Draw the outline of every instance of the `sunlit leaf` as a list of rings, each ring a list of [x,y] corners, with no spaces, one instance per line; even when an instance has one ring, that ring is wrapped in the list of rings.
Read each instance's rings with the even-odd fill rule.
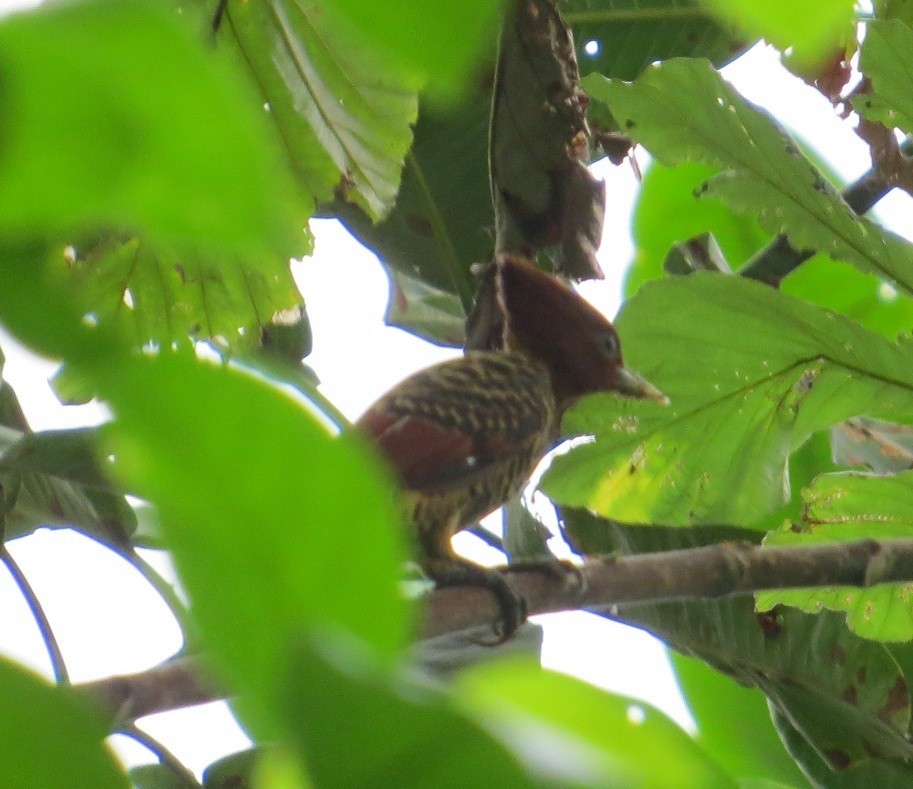
[[[689,159],[721,168],[723,172],[703,185],[702,193],[720,198],[737,211],[756,216],[761,226],[771,234],[785,233],[795,248],[817,250],[892,282],[913,294],[913,247],[902,238],[855,214],[771,117],[741,98],[705,61],[677,59],[648,70],[632,84],[594,75],[584,80],[586,90],[594,99],[607,103],[627,134],[645,145],[662,162],[670,166]]]
[[[182,243],[191,242],[224,251],[261,253],[270,248],[288,249],[290,223],[282,200],[286,184],[275,166],[264,125],[244,103],[225,70],[208,57],[200,44],[159,5],[131,0],[114,4],[94,0],[80,3],[57,3],[0,20],[0,60],[3,70],[2,108],[4,145],[0,159],[0,228],[6,235],[71,231],[80,223],[111,223],[137,227]]]
[[[703,272],[647,284],[624,307],[617,323],[629,363],[670,396],[670,407],[606,395],[587,398],[566,415],[565,431],[573,435],[595,435],[596,440],[555,459],[543,482],[544,490],[560,502],[590,508],[603,515],[633,523],[727,523],[750,526],[790,499],[787,460],[812,433],[860,413],[913,417],[913,345],[892,343],[831,312],[790,298],[766,286],[739,278]]]
[[[548,671],[529,660],[512,659],[482,664],[466,671],[456,681],[455,690],[464,706],[480,715],[490,728],[548,774],[551,770],[562,785],[716,787],[736,787],[735,779],[709,757],[697,743],[662,712],[634,699],[602,691],[576,678]],[[660,751],[664,758],[655,758]]]
[[[913,472],[904,472],[892,477],[855,473],[821,475],[803,494],[804,505],[802,522],[768,535],[765,545],[807,545],[866,538],[887,539],[913,537]],[[826,609],[846,612],[849,626],[864,637],[887,641],[907,641],[913,639],[913,584],[883,584],[872,588],[840,587],[764,592],[757,595],[758,609],[767,610],[778,604],[788,604],[813,613]]]
[[[860,69],[871,82],[871,93],[863,93],[853,100],[853,107],[866,118],[880,121],[889,128],[898,127],[908,134],[913,132],[913,73],[910,54],[913,43],[913,31],[899,20],[871,20],[867,26],[866,36],[860,51]]]

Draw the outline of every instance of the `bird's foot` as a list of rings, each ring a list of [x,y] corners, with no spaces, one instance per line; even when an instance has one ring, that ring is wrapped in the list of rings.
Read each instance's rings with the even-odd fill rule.
[[[513,636],[518,627],[526,621],[526,603],[523,597],[514,590],[501,570],[484,568],[470,563],[457,560],[452,560],[445,562],[437,562],[425,568],[438,587],[467,586],[478,586],[490,590],[500,610],[500,616],[493,624],[494,639],[479,639],[476,643],[485,646],[495,646],[503,643]]]
[[[551,556],[542,558],[522,559],[513,561],[501,571],[507,573],[527,573],[532,572],[539,573],[562,582],[565,589],[576,589],[581,595],[585,593],[587,586],[586,578],[579,567],[570,561]]]

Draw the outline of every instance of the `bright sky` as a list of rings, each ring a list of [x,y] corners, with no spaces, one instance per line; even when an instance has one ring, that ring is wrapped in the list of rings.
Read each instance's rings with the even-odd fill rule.
[[[170,656],[180,645],[180,633],[161,602],[134,571],[91,542],[71,532],[44,530],[8,545],[38,593],[60,641],[74,682],[145,669]],[[387,298],[387,279],[375,257],[357,244],[336,222],[323,220],[313,223],[318,242],[313,258],[294,264],[295,276],[305,297],[314,332],[314,352],[308,360],[321,378],[323,393],[349,417],[355,417],[380,394],[415,369],[454,355],[454,351],[437,348],[381,322]],[[581,612],[536,618],[545,626],[544,664],[604,687],[654,703],[686,727],[693,725],[675,685],[662,645],[646,634]],[[869,167],[867,151],[846,123],[839,121],[826,101],[780,68],[774,53],[760,46],[724,72],[745,96],[766,108],[808,139],[843,178],[854,179]],[[221,703],[143,719],[142,727],[160,739],[197,773],[217,757],[244,747],[247,742]],[[637,182],[627,164],[617,168],[601,163],[595,171],[608,182],[608,216],[600,258],[608,280],[582,286],[584,295],[611,317],[618,308],[622,272],[633,254],[628,225]],[[15,389],[35,430],[94,423],[104,418],[104,410],[97,406],[61,408],[46,383],[55,365],[33,358],[4,337],[2,347],[7,359],[3,374]],[[49,674],[49,664],[38,634],[11,580],[0,571],[0,651]],[[899,232],[911,227],[910,197],[896,193],[880,204],[878,214]],[[130,764],[151,760],[145,750],[118,737],[117,747]],[[462,536],[458,544],[483,561],[499,561],[497,552],[479,548],[474,538]],[[0,1],[0,12],[20,3]],[[643,167],[647,159],[641,150],[637,155]]]

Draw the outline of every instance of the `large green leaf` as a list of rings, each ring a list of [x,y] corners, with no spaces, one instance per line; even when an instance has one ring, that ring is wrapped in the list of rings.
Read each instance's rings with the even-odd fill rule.
[[[728,677],[702,662],[678,653],[673,652],[670,656],[683,695],[698,728],[696,740],[711,756],[734,775],[739,777],[779,781],[796,786],[804,785],[803,776],[785,749],[772,722],[766,699],[758,689],[741,686]]]
[[[219,365],[185,355],[163,354],[120,358],[91,369],[117,418],[110,429],[117,471],[129,490],[158,505],[164,542],[171,551],[203,639],[217,659],[222,674],[253,703],[247,709],[248,721],[259,734],[276,731],[278,674],[291,642],[308,624],[349,628],[389,659],[403,644],[406,636],[405,603],[398,589],[401,538],[392,508],[390,483],[377,472],[355,438],[332,435],[337,429],[315,395],[274,382],[250,366]]]
[[[327,5],[352,24],[361,36],[392,62],[424,79],[426,89],[435,94],[459,94],[465,83],[465,78],[480,55],[488,49],[495,36],[502,0],[442,0],[429,4],[416,3],[411,0],[389,0],[384,3],[367,3],[362,0],[332,0]]]
[[[403,158],[411,142],[411,127],[417,112],[416,81],[404,80],[385,68],[370,48],[359,46],[357,36],[348,35],[326,7],[298,0],[229,0],[217,35],[219,41],[230,47],[237,61],[247,72],[277,128],[282,145],[304,195],[313,203],[331,200],[335,189],[363,208],[374,221],[384,215],[393,204],[398,189]]]
[[[0,738],[7,756],[4,761],[2,782],[11,787],[40,787],[48,789],[106,789],[112,787],[127,789],[128,780],[103,742],[107,732],[102,721],[65,688],[54,687],[22,668],[4,659],[0,659]]]
[[[899,20],[871,20],[867,26],[866,36],[860,51],[860,68],[871,83],[871,93],[864,93],[853,100],[853,107],[865,117],[882,122],[889,128],[899,127],[908,134],[913,133],[913,58],[909,55],[913,48],[913,31]]]
[[[784,233],[796,249],[818,250],[896,283],[913,294],[913,246],[874,223],[856,215],[769,115],[745,101],[705,61],[676,59],[648,70],[632,84],[593,75],[583,82],[592,98],[606,103],[629,135],[645,145],[663,164],[672,165],[691,159],[725,170],[703,186],[703,193],[720,198],[735,210],[755,215],[763,228],[771,233]]]
[[[704,200],[695,194],[706,181],[718,172],[715,168],[687,161],[670,168],[653,162],[647,171],[638,194],[633,223],[635,258],[627,274],[625,288],[628,295],[633,295],[642,283],[663,276],[663,262],[673,245],[705,233],[711,233],[733,268],[738,269],[772,237],[763,231],[754,217],[746,214],[737,214],[720,202]],[[818,304],[855,319],[868,328],[891,338],[913,327],[913,299],[892,287],[881,278],[818,254],[805,262],[780,284],[784,293]]]
[[[0,21],[0,68],[3,76],[0,97],[3,145],[0,151],[0,230],[6,235],[72,231],[79,223],[108,223],[132,226],[182,243],[195,242],[216,250],[259,254],[271,247],[288,251],[290,222],[283,200],[287,185],[273,158],[263,123],[240,98],[228,75],[159,5],[131,0],[114,4],[93,0],[76,3],[57,3]]]
[[[854,20],[854,0],[771,0],[761,3],[750,0],[701,0],[704,6],[715,11],[720,17],[737,24],[750,35],[763,37],[770,43],[782,50],[793,49],[795,56],[808,63],[819,61],[839,50],[846,37],[850,34]]]
[[[462,705],[480,715],[500,736],[547,765],[562,765],[568,773],[561,785],[575,785],[574,777],[588,778],[587,783],[604,786],[736,787],[736,781],[690,737],[660,711],[635,699],[605,692],[575,678],[545,670],[529,660],[513,659],[482,664],[466,671],[456,681],[454,689]],[[548,738],[547,750],[543,752],[532,743],[539,738]]]
[[[860,413],[913,417],[913,348],[907,340],[897,345],[832,312],[792,299],[764,285],[736,277],[702,273],[646,284],[624,307],[617,323],[629,362],[669,395],[671,407],[603,395],[585,399],[565,417],[565,431],[575,435],[595,435],[596,440],[555,459],[542,484],[547,493],[562,503],[588,507],[606,516],[629,522],[680,524],[699,523],[753,524],[790,499],[787,465],[789,455],[814,432]]]
[[[802,521],[768,535],[765,545],[806,545],[865,538],[884,539],[913,537],[913,472],[904,472],[893,476],[847,473],[821,475],[803,494],[804,505]],[[836,587],[804,590],[764,592],[756,595],[759,610],[768,610],[781,603],[816,613],[824,608],[846,612],[849,627],[864,637],[886,641],[910,641],[913,637],[913,584],[884,584],[872,588]]]
[[[52,275],[59,277],[61,284],[71,290],[97,322],[114,327],[136,348],[146,346],[169,347],[202,339],[217,339],[228,347],[241,348],[259,345],[261,333],[277,315],[302,306],[302,299],[291,275],[288,259],[275,255],[262,255],[255,260],[224,255],[218,258],[190,250],[179,250],[138,237],[126,238],[110,236],[85,250],[77,249],[75,257],[58,256],[51,261]]]
[[[464,713],[443,692],[380,668],[361,643],[325,635],[301,641],[288,658],[286,681],[281,698],[281,709],[315,786],[342,789],[359,786],[433,787],[443,789],[473,786],[492,786],[519,789],[543,788],[543,782],[534,780],[516,757],[490,733]]]

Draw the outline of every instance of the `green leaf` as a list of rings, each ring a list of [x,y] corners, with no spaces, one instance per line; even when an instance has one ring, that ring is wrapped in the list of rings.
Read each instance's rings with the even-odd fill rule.
[[[803,776],[784,747],[772,722],[766,699],[758,689],[741,686],[731,678],[695,659],[673,652],[670,656],[681,689],[698,729],[696,739],[706,752],[733,775],[743,778],[750,777],[782,782],[789,785],[804,786]]]
[[[261,761],[263,757],[263,751],[259,748],[254,748],[235,753],[218,760],[209,765],[203,773],[203,783],[204,789],[243,789],[255,786],[255,778]]]
[[[181,243],[195,243],[223,251],[260,253],[270,246],[285,248],[290,225],[282,200],[284,180],[275,166],[262,122],[245,106],[227,75],[160,5],[130,0],[116,4],[93,0],[78,3],[54,4],[0,21],[0,64],[3,149],[0,153],[0,231],[8,236],[72,231],[77,224],[108,223],[137,227]]]
[[[132,785],[138,789],[199,789],[199,785],[196,781],[191,782],[184,776],[179,775],[167,765],[159,763],[136,766],[130,770],[130,777]]]
[[[732,268],[738,268],[769,240],[770,236],[762,230],[753,217],[736,214],[719,202],[698,199],[696,192],[707,180],[718,173],[718,168],[686,161],[674,167],[668,167],[653,161],[647,170],[637,196],[632,230],[635,248],[635,258],[626,275],[625,291],[628,296],[633,295],[643,283],[663,276],[663,263],[672,245],[711,232]]]
[[[672,406],[600,396],[583,399],[564,419],[567,435],[595,435],[596,440],[555,459],[543,482],[544,491],[561,503],[588,507],[605,516],[633,523],[727,523],[750,526],[790,499],[787,459],[812,433],[860,413],[913,416],[913,345],[892,343],[833,313],[790,298],[766,286],[736,277],[701,273],[647,284],[625,306],[617,322],[629,363],[668,394]]]
[[[77,789],[106,789],[110,787],[127,788],[128,780],[103,742],[107,733],[102,722],[67,689],[53,686],[17,665],[0,658],[0,687],[4,688],[0,700],[0,740],[8,757],[4,760],[3,781],[9,787],[37,787]]]
[[[42,433],[26,433],[0,426],[0,481],[3,487],[6,507],[4,537],[9,539],[32,533],[36,528],[49,527],[72,528],[112,546],[123,548],[130,544],[130,537],[137,527],[136,515],[123,496],[105,476],[104,464],[98,459],[95,431],[50,431]]]
[[[748,685],[759,688],[778,709],[794,721],[805,739],[834,765],[848,766],[871,757],[909,761],[913,750],[905,736],[911,713],[906,681],[890,654],[879,644],[856,637],[844,628],[841,615],[825,613],[811,616],[790,609],[769,615],[755,615],[750,598],[720,602],[680,603],[633,607],[620,611],[622,619],[646,628],[676,649],[699,658]]]
[[[593,99],[607,103],[627,134],[642,142],[663,163],[670,166],[689,159],[726,170],[705,184],[703,193],[718,197],[735,210],[757,216],[761,226],[771,234],[785,233],[795,248],[824,251],[832,257],[896,283],[913,294],[913,247],[900,237],[855,214],[769,115],[745,101],[704,61],[678,59],[651,68],[632,84],[593,75],[584,80],[584,87]]]
[[[909,54],[913,45],[913,31],[899,20],[884,21],[875,19],[868,22],[866,36],[860,50],[860,69],[871,82],[871,93],[864,93],[853,99],[853,108],[866,118],[879,121],[889,128],[899,127],[909,135],[913,130],[913,65]]]
[[[411,142],[411,127],[417,115],[416,81],[399,78],[381,63],[370,48],[359,44],[358,37],[349,35],[328,7],[292,0],[229,0],[217,37],[247,73],[276,126],[283,147],[303,194],[312,203],[329,201],[337,188],[350,200],[358,204],[375,221],[387,213],[396,198],[403,158]],[[387,3],[372,11],[389,17],[388,25],[396,19]],[[403,36],[403,28],[397,19],[397,36]],[[427,38],[421,36],[422,47],[427,46]]]
[[[802,522],[767,536],[765,545],[807,545],[868,538],[885,539],[913,537],[913,472],[904,472],[892,477],[854,473],[829,474],[818,477],[811,486],[803,491],[804,508]],[[848,627],[863,637],[886,641],[910,641],[913,637],[913,584],[883,584],[871,588],[835,587],[758,593],[757,600],[758,610],[768,610],[781,603],[812,612],[826,609],[846,612]]]
[[[430,687],[381,670],[361,643],[327,634],[301,642],[288,659],[289,672],[281,698],[281,709],[315,785],[326,788],[363,786],[432,787],[443,789],[471,786],[491,786],[520,789],[543,785],[530,777],[517,758],[490,733],[458,709],[445,694]],[[358,733],[358,754],[353,754],[352,732]]]
[[[825,612],[812,616],[788,610],[757,615],[750,595],[715,601],[683,601],[613,606],[606,616],[648,630],[680,653],[699,659],[746,686],[758,688],[768,697],[774,714],[796,723],[793,732],[803,749],[827,757],[830,767],[818,759],[827,773],[871,760],[908,759],[911,748],[907,735],[911,716],[906,681],[900,666],[885,645],[860,639],[845,628],[841,615]],[[564,512],[578,522],[583,514],[586,529],[575,529],[576,546],[591,554],[619,548],[626,553],[676,550],[747,537],[753,543],[759,535],[731,528],[703,527],[684,529],[653,527],[632,527],[602,522],[580,511]],[[784,741],[795,756],[794,742]]]
[[[907,0],[875,0],[874,5],[876,16],[881,19],[898,19],[909,26],[913,24],[913,5]]]
[[[458,94],[476,61],[495,38],[501,0],[448,0],[431,4],[417,4],[409,0],[390,0],[384,3],[366,3],[361,0],[334,0],[326,5],[355,28],[360,36],[389,61],[424,79],[426,89],[441,96]]]
[[[138,237],[122,238],[111,235],[68,260],[62,255],[52,260],[51,273],[94,316],[97,323],[117,331],[137,349],[145,346],[164,347],[215,338],[232,349],[259,345],[262,330],[285,311],[301,307],[303,301],[291,275],[288,259],[275,255],[260,255],[255,261],[229,256],[217,258],[189,250],[182,251]]]
[[[405,158],[401,187],[395,208],[383,222],[374,225],[369,216],[354,206],[338,201],[330,208],[358,239],[378,255],[407,299],[403,309],[394,304],[387,314],[396,320],[395,324],[410,330],[428,325],[428,318],[409,314],[416,295],[415,280],[427,286],[427,294],[419,299],[427,304],[431,299],[445,306],[439,320],[447,334],[436,332],[431,338],[441,343],[452,337],[454,297],[466,311],[471,307],[476,285],[469,266],[490,259],[493,248],[491,233],[494,223],[488,172],[488,121],[491,105],[490,90],[481,87],[460,103],[446,109],[423,105],[415,129],[414,145]],[[461,326],[455,344],[463,344]],[[457,318],[461,325],[465,317],[459,314]]]
[[[454,690],[463,706],[479,715],[500,737],[528,754],[527,759],[538,757],[544,771],[555,770],[554,778],[564,785],[621,786],[736,787],[736,782],[688,735],[661,712],[638,700],[602,691],[578,679],[545,670],[529,660],[512,659],[483,664],[466,671],[457,679]]]
[[[462,304],[457,295],[431,286],[424,281],[391,267],[390,272],[390,295],[384,318],[386,324],[404,329],[430,342],[448,346],[462,346],[465,341],[465,323],[466,315]]]
[[[249,723],[257,733],[275,732],[279,666],[286,659],[289,642],[306,627],[317,623],[350,629],[388,659],[404,644],[406,624],[405,605],[398,588],[402,540],[391,502],[392,485],[375,470],[366,452],[353,437],[333,435],[338,429],[321,408],[320,399],[272,381],[251,366],[218,365],[181,354],[122,358],[92,371],[117,417],[110,430],[117,471],[129,490],[158,505],[164,542],[171,551],[204,640],[233,687],[250,696]]]
[[[801,59],[810,63],[820,61],[838,49],[851,30],[854,20],[854,0],[768,0],[762,4],[749,0],[702,0],[703,4],[717,13],[720,17],[738,25],[750,35],[761,36],[781,50],[792,48]]]
[[[737,37],[731,28],[719,23],[697,0],[568,0],[561,5],[561,14],[574,31],[581,74],[595,72],[622,79],[633,79],[652,62],[677,57],[705,58],[719,66],[734,58],[751,44]],[[598,44],[597,50],[590,42]]]

